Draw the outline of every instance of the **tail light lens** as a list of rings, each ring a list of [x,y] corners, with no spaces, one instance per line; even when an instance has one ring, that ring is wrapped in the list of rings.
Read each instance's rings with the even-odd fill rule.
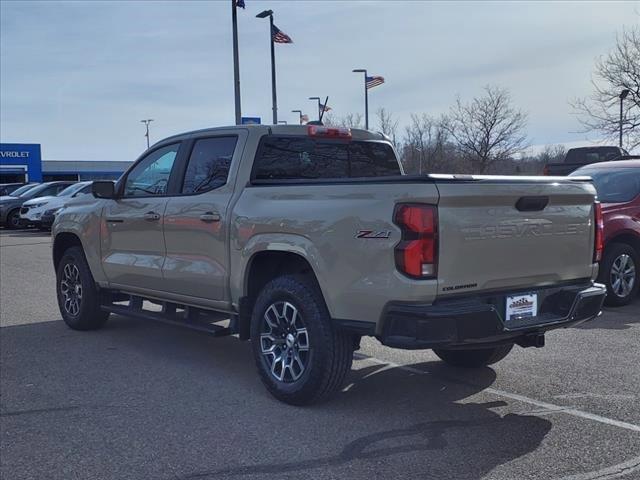
[[[420,204],[401,204],[396,207],[394,215],[394,223],[402,229],[402,238],[395,248],[395,256],[396,266],[398,270],[409,277],[422,279],[435,278],[437,274],[438,221],[436,206]]]
[[[603,217],[602,206],[600,202],[596,201],[594,204],[594,217],[595,231],[594,254],[594,262],[598,262],[602,259],[602,255],[604,247],[604,222]]]
[[[309,136],[316,137],[331,138],[351,140],[352,136],[351,129],[349,128],[337,127],[329,127],[313,125],[308,125],[307,130]]]

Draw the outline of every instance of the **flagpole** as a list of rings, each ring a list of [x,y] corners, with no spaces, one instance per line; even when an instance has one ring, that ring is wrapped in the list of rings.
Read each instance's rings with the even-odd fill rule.
[[[365,105],[365,129],[369,131],[369,117],[368,98],[368,91],[366,81],[367,76],[367,72],[365,69],[364,76],[364,83]]]
[[[241,125],[241,107],[240,84],[239,61],[238,36],[237,17],[237,0],[231,0],[232,6],[232,20],[233,42],[234,79],[235,114],[235,121],[236,125]]]
[[[272,98],[273,120],[273,124],[276,125],[278,124],[277,115],[277,104],[276,81],[275,58],[275,52],[273,34],[273,29],[274,25],[273,18],[273,14],[269,15],[270,21],[270,32],[269,30],[270,38],[271,56],[272,90]]]
[[[354,73],[363,73],[364,75],[364,88],[365,108],[365,129],[368,130],[369,128],[368,99],[367,80],[367,70],[365,69],[355,69],[351,71]]]

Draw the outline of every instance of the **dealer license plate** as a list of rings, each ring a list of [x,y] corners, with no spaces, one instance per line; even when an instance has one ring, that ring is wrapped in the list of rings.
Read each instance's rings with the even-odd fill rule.
[[[528,294],[512,296],[506,296],[506,321],[515,320],[524,318],[537,316],[537,294],[534,293]]]

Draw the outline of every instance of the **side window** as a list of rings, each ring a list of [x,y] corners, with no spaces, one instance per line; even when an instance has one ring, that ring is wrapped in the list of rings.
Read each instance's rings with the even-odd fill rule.
[[[233,136],[219,137],[200,139],[196,141],[189,159],[182,188],[182,193],[195,193],[214,189],[226,184],[231,163],[237,141],[237,137]]]
[[[39,193],[36,195],[37,197],[48,196],[56,196],[59,191],[56,185],[50,185],[44,189]]]
[[[138,163],[129,173],[126,179],[124,187],[124,197],[139,196],[162,195],[167,193],[169,179],[177,154],[180,144],[176,143],[171,145],[166,146],[154,151]]]
[[[71,185],[69,184],[59,184],[61,185],[57,185],[55,194],[57,195],[59,193],[65,189],[69,186]]]
[[[90,194],[92,191],[92,184],[88,184],[77,192],[76,192],[75,196],[82,196],[80,195]]]

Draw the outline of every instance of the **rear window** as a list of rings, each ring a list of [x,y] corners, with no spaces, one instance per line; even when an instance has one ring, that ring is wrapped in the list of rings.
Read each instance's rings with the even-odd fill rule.
[[[356,141],[348,142],[319,140],[306,137],[265,136],[254,162],[253,178],[259,180],[300,179],[337,179],[355,177],[371,177],[392,176],[401,174],[394,152],[389,144],[378,142]]]
[[[581,163],[588,164],[614,160],[620,156],[620,151],[615,147],[599,147],[591,149],[585,148],[570,149],[567,154],[565,160],[566,163]]]
[[[603,203],[622,203],[631,201],[640,194],[640,169],[636,168],[617,168],[610,170],[583,169],[582,171],[576,171],[571,175],[587,175],[591,177],[596,188],[599,201]]]

